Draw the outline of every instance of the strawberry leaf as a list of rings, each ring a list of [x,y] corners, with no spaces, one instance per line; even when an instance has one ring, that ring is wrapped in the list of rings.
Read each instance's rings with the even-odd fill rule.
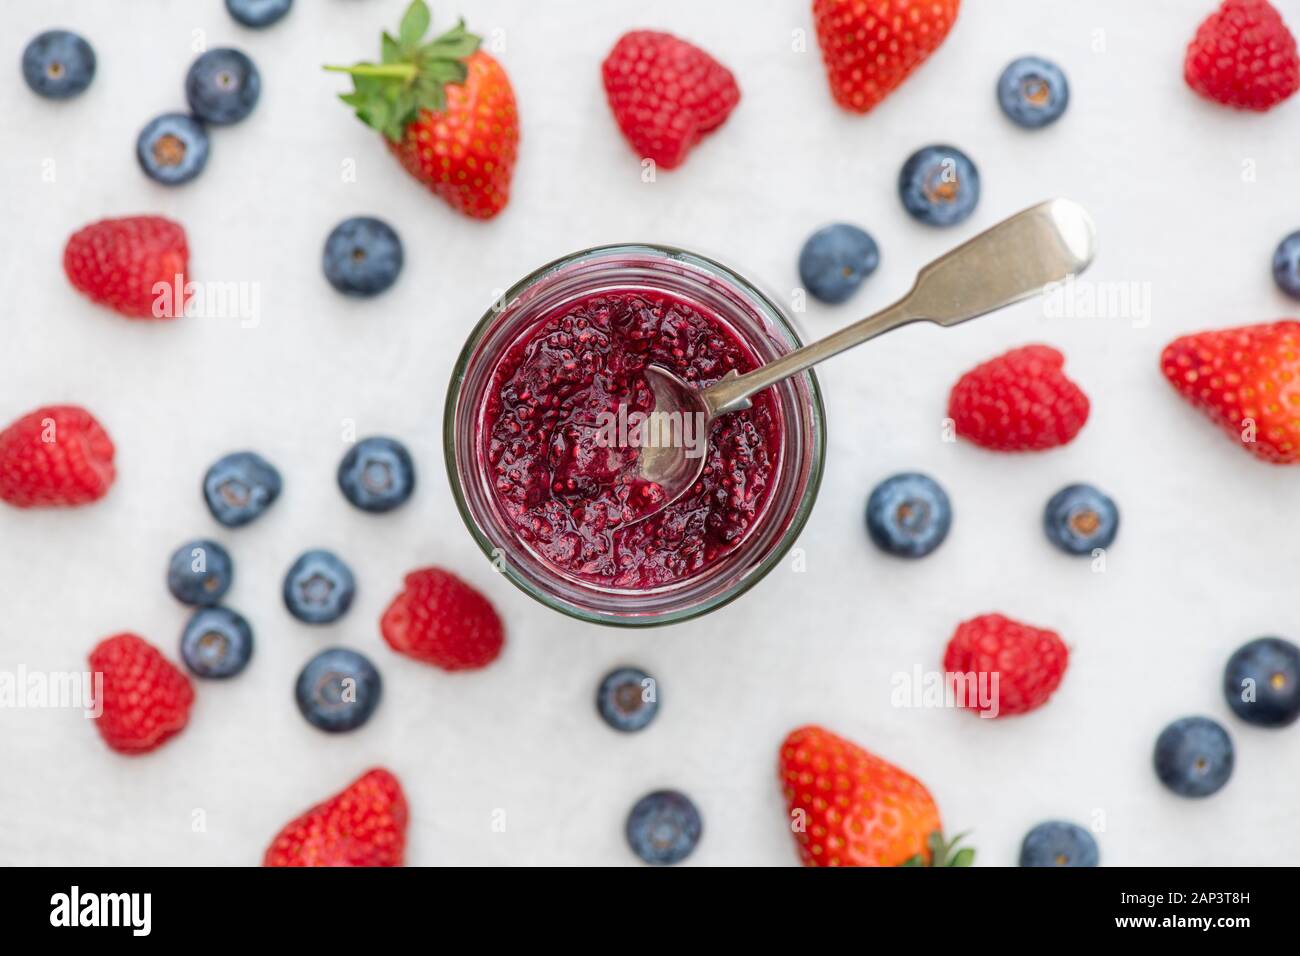
[[[431,18],[430,11],[424,0],[413,0],[404,15],[399,27],[399,41],[403,48],[414,47],[424,36],[430,26]]]
[[[397,40],[392,37],[386,30],[381,37],[381,62],[384,64],[390,64],[397,63],[402,61],[402,51]]]
[[[468,70],[465,64],[458,60],[429,61],[422,72],[422,79],[441,86],[449,83],[460,84],[464,82],[468,75]]]
[[[417,109],[425,109],[435,113],[442,111],[445,106],[445,98],[444,87],[442,83],[426,80],[422,80],[416,84],[415,91]]]
[[[381,97],[366,99],[357,109],[357,115],[365,122],[373,128],[383,130],[388,126],[391,113],[388,102]]]
[[[354,85],[353,91],[339,97],[354,109],[358,118],[394,142],[401,140],[409,123],[416,119],[422,109],[440,113],[446,106],[446,85],[466,83],[469,69],[464,61],[478,49],[481,38],[467,31],[463,21],[428,43],[422,42],[430,24],[430,12],[424,0],[414,0],[405,12],[396,37],[387,32],[382,33],[380,63],[362,62],[349,66],[325,66],[326,70],[351,74]]]
[[[968,867],[973,864],[975,856],[975,850],[972,848],[961,848],[953,857],[951,861],[948,865],[951,867]]]
[[[386,131],[390,138],[400,138],[402,128],[409,119],[414,117],[419,109],[418,95],[415,89],[404,89],[398,93],[393,102],[392,109],[392,116],[400,125],[390,132]]]
[[[469,56],[478,49],[481,41],[478,36],[468,33],[462,20],[453,28],[419,49],[419,55],[426,58],[459,60]]]
[[[927,836],[926,845],[930,852],[930,860],[926,861],[924,854],[916,854],[898,865],[905,867],[968,867],[972,865],[975,857],[975,849],[967,847],[958,849],[958,844],[969,834],[964,832],[957,835],[950,840],[946,840],[940,831],[934,831]]]

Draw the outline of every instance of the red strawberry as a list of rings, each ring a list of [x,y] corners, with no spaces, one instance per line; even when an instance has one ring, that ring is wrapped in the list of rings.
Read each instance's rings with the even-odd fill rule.
[[[703,50],[668,33],[643,30],[623,34],[601,65],[606,96],[617,123],[638,156],[652,159],[659,168],[672,169],[681,166],[690,150],[706,135],[722,125],[741,98],[733,73]]]
[[[188,244],[183,226],[156,215],[101,220],[82,228],[68,240],[64,253],[64,270],[73,286],[92,300],[131,318],[144,319],[174,318],[184,314],[188,265]],[[180,290],[179,302],[174,301],[176,289]]]
[[[436,566],[413,571],[405,576],[405,589],[393,599],[381,618],[381,632],[386,642],[396,651],[450,671],[481,668],[495,660],[504,645],[503,626],[494,608],[482,594],[453,574]]]
[[[361,120],[384,135],[392,152],[411,175],[462,214],[479,219],[490,219],[506,207],[519,143],[519,123],[514,93],[505,70],[492,56],[478,49],[480,38],[466,31],[463,22],[430,42],[423,42],[431,18],[424,0],[414,0],[404,15],[397,38],[383,34],[381,64],[360,63],[350,67],[326,67],[353,75],[354,91],[339,98],[353,107]]]
[[[1187,49],[1184,67],[1185,81],[1195,92],[1213,101],[1239,109],[1267,111],[1288,98],[1300,87],[1300,61],[1295,40],[1277,10],[1266,0],[1224,0],[1219,9],[1204,20]]]
[[[999,614],[986,614],[961,623],[946,648],[943,663],[946,674],[975,675],[980,683],[967,683],[967,695],[963,705],[976,712],[985,713],[978,696],[981,689],[996,695],[996,711],[991,705],[986,711],[993,717],[1026,713],[1043,705],[1060,684],[1068,664],[1069,651],[1057,633],[1014,621]],[[997,674],[997,685],[992,684],[992,674]],[[979,680],[978,675],[990,675]]]
[[[789,822],[797,842],[800,857],[805,866],[890,866],[909,865],[964,866],[971,863],[975,851],[966,848],[953,854],[956,840],[944,843],[938,809],[926,788],[910,775],[851,742],[817,726],[804,726],[790,733],[782,744],[779,759],[779,775],[789,812]]]
[[[0,434],[0,499],[19,508],[42,506],[76,506],[96,501],[104,496],[114,481],[114,445],[106,432],[89,412],[77,406],[46,406],[31,412],[14,422]]]
[[[1184,336],[1167,345],[1160,359],[1164,375],[1179,393],[1258,458],[1276,464],[1300,463],[1300,321],[1290,319],[1271,323]]]
[[[110,748],[121,753],[135,755],[152,751],[186,727],[194,695],[190,680],[152,645],[132,633],[123,633],[107,638],[96,646],[89,656],[90,672],[102,675],[102,694],[97,695],[103,713],[95,720],[99,731]]]
[[[408,809],[399,781],[388,770],[376,768],[364,774],[341,792],[307,811],[284,827],[269,846],[262,861],[265,867],[317,867],[340,866],[389,867],[403,865]]]
[[[1038,451],[1064,445],[1074,438],[1087,421],[1091,403],[1080,388],[1063,374],[1064,356],[1056,349],[1042,345],[1028,345],[1008,352],[978,366],[961,377],[950,393],[948,415],[955,424],[957,434],[985,448],[1000,451]]]
[[[957,17],[960,0],[813,0],[813,13],[816,30],[834,99],[843,108],[860,113],[868,112],[884,99],[927,59],[944,41]]]

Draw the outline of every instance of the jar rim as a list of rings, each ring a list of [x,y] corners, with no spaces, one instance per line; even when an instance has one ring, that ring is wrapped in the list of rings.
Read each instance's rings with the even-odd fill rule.
[[[552,260],[519,279],[491,305],[470,332],[453,367],[444,407],[443,436],[445,465],[455,504],[474,541],[497,569],[517,587],[545,606],[585,622],[623,627],[654,627],[692,619],[729,604],[764,578],[789,551],[808,520],[820,488],[826,452],[825,409],[816,375],[809,369],[794,378],[805,382],[807,428],[810,440],[801,494],[781,517],[787,522],[778,541],[742,577],[719,593],[682,608],[635,615],[577,605],[541,587],[501,557],[501,547],[486,534],[466,497],[457,444],[458,399],[464,392],[462,387],[479,347],[496,322],[521,295],[551,275],[585,263],[622,257],[674,261],[709,275],[743,292],[758,308],[759,318],[769,320],[780,337],[771,339],[789,349],[801,347],[802,338],[782,308],[748,278],[714,259],[675,246],[653,243],[615,243],[586,248]]]

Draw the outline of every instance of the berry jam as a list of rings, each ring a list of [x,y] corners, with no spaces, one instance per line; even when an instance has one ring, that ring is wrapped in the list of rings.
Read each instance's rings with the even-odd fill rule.
[[[694,386],[708,387],[733,369],[743,373],[759,365],[753,353],[716,314],[676,296],[653,290],[621,290],[594,294],[557,308],[507,348],[494,370],[479,434],[480,453],[501,509],[523,543],[556,569],[582,581],[612,588],[642,590],[666,585],[696,574],[739,547],[758,521],[778,472],[781,440],[780,412],[769,391],[754,396],[751,409],[719,417],[709,429],[703,475],[682,499],[638,521],[654,508],[659,489],[637,476],[638,448],[611,444],[602,426],[613,416],[651,412],[655,402],[642,370],[651,363],[663,366]]]

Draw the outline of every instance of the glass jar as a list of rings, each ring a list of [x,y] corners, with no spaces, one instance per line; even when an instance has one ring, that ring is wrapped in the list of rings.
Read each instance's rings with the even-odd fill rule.
[[[481,548],[511,581],[546,606],[586,621],[621,626],[661,625],[695,617],[728,603],[750,588],[775,566],[792,545],[810,513],[820,483],[825,451],[824,411],[815,376],[809,371],[773,386],[780,414],[781,446],[767,500],[738,546],[685,579],[648,589],[620,589],[574,577],[542,558],[516,533],[513,521],[500,508],[480,445],[484,414],[497,363],[518,339],[559,308],[595,294],[644,290],[669,294],[721,319],[763,365],[802,344],[780,307],[740,275],[715,261],[671,247],[632,244],[599,247],[572,254],[542,267],[509,289],[475,327],[461,352],[450,381],[444,418],[445,457],[452,491],[464,521]]]

